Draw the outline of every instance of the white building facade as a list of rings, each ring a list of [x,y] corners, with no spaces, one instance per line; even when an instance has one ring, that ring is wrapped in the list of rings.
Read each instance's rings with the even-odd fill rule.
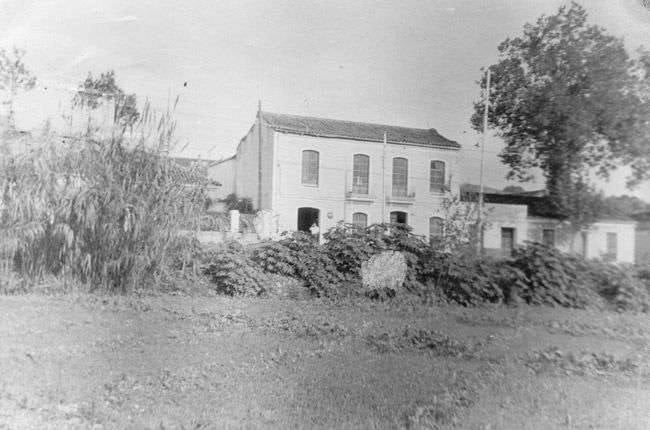
[[[256,209],[272,214],[277,231],[325,232],[340,221],[363,226],[385,222],[408,223],[414,234],[426,237],[441,235],[444,215],[443,200],[447,197],[461,194],[460,179],[462,175],[459,144],[442,136],[434,129],[421,129],[280,114],[259,111],[255,122],[239,144],[235,156],[211,165],[208,170],[210,178],[220,182],[222,195],[236,193],[239,198],[250,197]],[[524,245],[526,241],[540,242],[590,258],[596,258],[623,263],[634,263],[635,222],[628,220],[602,220],[575,234],[559,219],[538,210],[545,205],[536,195],[486,195],[487,222],[484,229],[482,246],[487,255],[508,256],[515,247]]]
[[[217,164],[210,169],[210,176],[224,184],[232,184],[232,191],[240,197],[251,197],[257,209],[269,210],[276,216],[279,230],[308,230],[315,224],[322,233],[341,221],[361,225],[392,221],[404,222],[412,227],[415,234],[428,236],[442,216],[441,203],[446,195],[458,193],[458,164],[459,144],[443,137],[433,129],[420,129],[260,112],[249,132],[241,141],[233,159]],[[224,178],[234,172],[234,181]]]
[[[612,262],[630,264],[635,263],[635,240],[636,222],[630,219],[600,219],[577,231],[573,230],[567,222],[555,216],[538,212],[545,200],[539,197],[524,197],[517,205],[518,195],[486,195],[486,208],[488,213],[484,232],[483,247],[487,254],[495,256],[508,256],[515,247],[524,245],[526,241],[542,243],[565,252],[580,255],[587,259],[596,259]]]

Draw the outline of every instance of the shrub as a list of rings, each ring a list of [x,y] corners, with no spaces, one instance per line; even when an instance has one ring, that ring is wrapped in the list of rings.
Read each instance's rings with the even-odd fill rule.
[[[384,232],[375,229],[361,228],[348,224],[339,223],[324,234],[325,243],[324,249],[333,261],[338,271],[342,273],[348,273],[355,276],[359,275],[363,263],[382,250],[386,249],[386,245],[384,241]]]
[[[361,265],[361,276],[365,294],[373,298],[377,298],[394,297],[402,287],[406,277],[407,267],[405,258],[401,253],[394,251],[386,251],[372,257]]]
[[[254,213],[254,207],[251,198],[245,197],[240,199],[235,193],[231,193],[222,200],[226,207],[226,210],[237,210],[243,214],[249,214]]]
[[[630,269],[599,261],[581,261],[580,266],[586,278],[598,294],[617,310],[649,312],[650,308],[650,295],[642,280],[634,277]]]
[[[470,253],[465,254],[447,253],[433,250],[423,262],[423,266],[421,274],[423,280],[429,287],[429,294],[438,293],[450,301],[466,306],[488,302],[495,303],[512,300],[512,296],[517,288],[524,287],[525,277],[523,273],[503,262],[489,259],[480,259]]]
[[[348,275],[353,281],[358,282],[362,263],[366,261],[373,255],[386,250],[398,251],[403,254],[407,265],[407,272],[404,286],[409,291],[419,293],[423,288],[419,281],[420,263],[421,257],[427,253],[429,248],[422,238],[412,234],[410,226],[402,224],[375,224],[365,228],[361,228],[343,224],[340,224],[326,233],[324,237],[327,241],[324,246],[339,271]]]
[[[303,280],[314,295],[321,296],[329,296],[340,293],[345,277],[338,271],[334,262],[318,243],[308,234],[301,232],[296,232],[276,242],[269,242],[255,250],[251,259],[266,271]]]
[[[526,279],[525,283],[518,293],[522,300],[530,304],[560,305],[565,307],[582,308],[598,303],[599,299],[596,292],[589,284],[584,266],[580,258],[565,254],[554,248],[548,247],[538,243],[528,242],[525,247],[515,249],[510,265],[523,273]]]
[[[230,242],[223,245],[218,249],[212,251],[205,257],[206,261],[204,269],[204,273],[209,276],[211,282],[215,284],[217,292],[230,295],[258,296],[265,293],[270,280],[266,275],[246,254],[242,246],[235,242]]]
[[[422,286],[419,273],[422,271],[422,261],[424,257],[428,255],[431,249],[422,237],[413,234],[411,227],[403,224],[386,224],[373,227],[383,232],[383,238],[386,249],[399,251],[404,255],[408,268],[405,283],[405,288],[410,292],[419,294],[422,290]]]

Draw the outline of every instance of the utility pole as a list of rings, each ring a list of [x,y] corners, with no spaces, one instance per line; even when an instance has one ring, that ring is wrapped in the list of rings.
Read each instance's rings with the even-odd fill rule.
[[[488,66],[487,72],[485,94],[485,101],[483,117],[483,132],[481,148],[480,165],[479,190],[478,215],[477,225],[478,229],[477,233],[478,237],[477,244],[477,253],[482,255],[483,247],[483,221],[482,217],[484,201],[484,183],[483,179],[484,165],[484,156],[487,139],[488,117],[489,106],[490,88],[491,72]]]
[[[382,204],[382,217],[381,215],[382,224],[385,224],[386,220],[386,212],[385,214],[386,206],[386,201],[385,178],[385,161],[386,153],[387,139],[387,135],[384,131],[383,141],[382,154],[382,188],[381,192]]]
[[[263,140],[262,135],[263,129],[262,124],[263,120],[262,109],[262,105],[261,100],[258,100],[258,191],[258,204],[257,211],[262,209],[262,159],[262,148]]]

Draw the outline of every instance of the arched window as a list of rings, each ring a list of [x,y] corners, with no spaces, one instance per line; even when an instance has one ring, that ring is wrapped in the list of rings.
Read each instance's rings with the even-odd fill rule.
[[[302,184],[309,185],[318,185],[319,179],[319,154],[317,151],[309,150],[304,150],[302,153]]]
[[[445,162],[435,160],[430,162],[430,192],[444,192],[445,186]]]
[[[362,154],[355,154],[353,157],[353,173],[352,192],[360,194],[368,194],[369,190],[369,156]]]
[[[367,214],[359,212],[355,212],[357,213],[353,213],[352,220],[352,224],[356,227],[363,228],[367,227]]]
[[[392,196],[407,196],[408,178],[408,160],[404,158],[398,157],[393,159],[392,186]]]
[[[444,233],[443,228],[443,219],[439,217],[429,217],[429,239],[431,243],[442,238]]]

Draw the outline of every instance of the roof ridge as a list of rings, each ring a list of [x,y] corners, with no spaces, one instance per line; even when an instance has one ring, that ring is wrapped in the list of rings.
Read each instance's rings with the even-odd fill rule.
[[[259,111],[259,115],[265,124],[279,131],[307,134],[313,134],[314,136],[347,138],[374,141],[381,141],[382,131],[387,134],[387,141],[391,143],[401,143],[456,148],[461,148],[459,143],[443,136],[434,128],[422,128],[393,125],[309,116],[279,113],[264,111]]]
[[[264,114],[277,115],[288,116],[312,120],[327,121],[333,121],[342,122],[350,124],[361,124],[382,127],[395,128],[410,129],[428,131],[434,131],[438,133],[437,129],[433,128],[425,128],[385,124],[372,122],[360,121],[353,121],[341,119],[332,118],[301,115],[281,113],[265,111],[262,111],[262,117]],[[440,136],[444,138],[444,136],[440,135]]]

